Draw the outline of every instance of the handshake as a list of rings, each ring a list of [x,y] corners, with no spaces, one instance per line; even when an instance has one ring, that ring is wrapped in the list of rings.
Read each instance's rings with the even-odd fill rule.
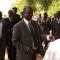
[[[53,41],[54,40],[54,36],[50,35],[47,35],[47,40],[49,41]]]

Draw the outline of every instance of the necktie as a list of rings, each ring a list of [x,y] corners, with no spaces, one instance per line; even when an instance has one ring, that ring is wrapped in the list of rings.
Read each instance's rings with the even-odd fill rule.
[[[33,39],[34,43],[34,47],[37,48],[38,46],[38,42],[35,30],[34,29],[32,24],[31,23],[30,21],[29,23],[30,31],[32,35],[34,40]]]

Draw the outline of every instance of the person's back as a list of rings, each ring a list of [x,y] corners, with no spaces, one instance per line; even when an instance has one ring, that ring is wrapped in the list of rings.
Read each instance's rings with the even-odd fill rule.
[[[55,41],[51,42],[47,50],[43,60],[60,60],[60,48],[59,50],[60,44],[60,30],[59,30],[58,30],[56,35],[53,37],[55,37]],[[60,25],[59,28],[60,29]]]
[[[47,50],[43,60],[60,60],[60,48],[59,50],[60,43],[60,39],[58,39],[53,42],[51,42],[49,47],[48,50]]]

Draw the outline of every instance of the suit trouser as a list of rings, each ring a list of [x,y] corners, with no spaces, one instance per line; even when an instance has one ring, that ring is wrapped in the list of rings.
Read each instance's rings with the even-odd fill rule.
[[[7,48],[8,54],[8,56],[9,60],[16,60],[16,48],[12,45]]]
[[[4,60],[5,54],[5,49],[0,49],[0,60]]]
[[[4,40],[0,39],[0,60],[4,60],[5,54],[5,44],[4,46],[5,42],[2,41]]]

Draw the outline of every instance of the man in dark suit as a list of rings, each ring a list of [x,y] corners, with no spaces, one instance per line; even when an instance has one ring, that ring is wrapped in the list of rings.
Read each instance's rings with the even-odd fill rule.
[[[57,32],[60,31],[60,11],[59,11],[55,14],[57,15],[53,17],[55,18],[53,22],[53,27],[54,31],[53,31],[55,38],[59,35],[60,37],[59,33],[60,35],[60,33]]]
[[[9,60],[16,60],[16,49],[12,44],[12,36],[13,24],[13,12],[14,11],[10,10],[8,12],[9,17],[8,17],[4,19],[8,24],[8,41],[7,39],[6,43],[8,54],[8,56]]]
[[[14,26],[13,31],[12,41],[14,46],[17,48],[17,55],[16,56],[17,60],[35,60],[36,59],[35,54],[36,56],[36,51],[38,48],[39,45],[40,52],[42,56],[44,56],[44,52],[42,47],[42,43],[40,39],[41,39],[39,35],[38,37],[39,31],[36,31],[38,30],[38,26],[36,24],[35,26],[36,22],[32,21],[31,20],[33,15],[33,11],[31,7],[25,6],[23,10],[23,19],[18,23]],[[35,30],[35,29],[36,29],[37,30]]]
[[[45,47],[45,51],[46,50],[49,42],[51,41],[53,37],[52,38],[52,33],[50,36],[50,30],[52,30],[51,20],[50,22],[51,19],[48,18],[48,16],[47,12],[45,12],[43,17],[41,17],[43,16],[39,17],[38,22],[39,20],[39,24],[41,31],[41,36],[43,41],[45,45],[44,49]]]
[[[8,31],[8,26],[7,22],[2,19],[2,12],[0,10],[0,60],[4,60],[5,52],[6,44]]]
[[[17,23],[21,20],[20,15],[17,14],[17,8],[15,7],[12,8],[13,14],[13,25]]]

